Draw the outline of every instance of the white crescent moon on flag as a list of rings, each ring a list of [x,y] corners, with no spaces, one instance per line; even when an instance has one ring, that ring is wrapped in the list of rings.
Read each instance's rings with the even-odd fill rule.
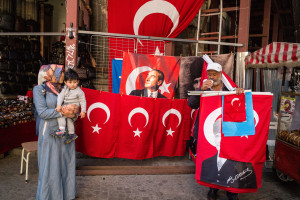
[[[173,24],[173,26],[168,36],[167,37],[176,29],[179,23],[179,17],[180,17],[179,13],[174,5],[169,2],[162,0],[152,0],[154,1],[149,1],[144,4],[140,7],[136,13],[133,22],[134,35],[138,35],[140,25],[145,18],[146,17],[151,14],[158,13],[163,14],[169,17]]]
[[[256,126],[259,122],[259,117],[256,111],[254,109],[253,111],[255,122],[255,128]]]
[[[193,114],[196,109],[192,109],[191,112],[191,119],[193,119]]]
[[[235,98],[233,99],[232,99],[231,104],[233,107],[233,103],[236,101],[239,101],[239,98]]]
[[[97,103],[95,103],[91,105],[88,109],[87,114],[88,119],[91,123],[90,116],[90,114],[93,109],[98,108],[102,108],[106,113],[107,117],[105,122],[104,123],[104,124],[109,120],[110,116],[110,112],[109,108],[104,104],[99,102]]]
[[[130,94],[131,91],[136,89],[136,80],[140,73],[146,72],[147,71],[151,71],[152,69],[151,67],[145,66],[141,66],[136,68],[131,72],[127,78],[126,83],[126,93],[127,95]]]
[[[203,128],[204,134],[206,139],[212,146],[216,146],[215,143],[215,139],[214,135],[213,128],[214,123],[219,116],[220,116],[222,111],[222,107],[215,109],[214,111],[209,114],[205,120]]]
[[[131,123],[131,119],[134,114],[139,113],[143,114],[144,115],[146,119],[146,123],[144,127],[146,127],[149,121],[149,116],[148,112],[143,108],[139,107],[134,109],[129,113],[128,117],[128,121],[131,127],[132,127]]]
[[[166,127],[165,124],[165,120],[168,115],[173,114],[174,114],[178,117],[179,121],[177,127],[178,127],[181,122],[181,114],[178,110],[174,109],[168,109],[170,110],[166,111],[162,118],[162,122],[165,127]]]

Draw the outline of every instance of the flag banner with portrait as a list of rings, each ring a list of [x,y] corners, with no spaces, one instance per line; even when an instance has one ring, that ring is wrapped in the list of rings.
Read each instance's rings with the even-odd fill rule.
[[[191,109],[188,107],[186,99],[179,100],[175,99],[166,99],[139,97],[127,95],[123,95],[82,88],[85,93],[87,104],[87,110],[86,117],[82,119],[78,118],[76,132],[79,136],[76,142],[76,150],[90,156],[104,158],[111,158],[115,157],[131,159],[144,159],[159,156],[183,156],[186,148],[186,142],[189,138],[189,131],[191,124]]]
[[[141,35],[163,37],[169,37],[174,38],[188,26],[197,14],[204,1],[205,0],[188,0],[184,1],[180,0],[133,0],[129,1],[117,0],[109,0],[107,7],[108,17],[107,15],[108,27],[108,32],[113,33],[119,33],[137,35]]]
[[[228,191],[238,193],[256,192],[257,188],[261,186],[261,179],[263,163],[254,161],[244,162],[238,161],[241,159],[228,159],[220,156],[222,151],[226,148],[225,145],[236,155],[242,157],[246,155],[242,154],[238,154],[241,152],[241,147],[237,147],[239,143],[234,143],[229,140],[233,138],[242,138],[240,137],[225,137],[221,132],[222,104],[222,100],[221,96],[206,96],[201,97],[199,127],[199,131],[197,148],[196,167],[196,173],[195,177],[198,183],[205,186],[222,189]],[[261,149],[265,152],[266,141],[265,138],[269,134],[264,127],[264,137],[258,137],[255,144],[251,142],[252,148],[247,150],[252,152],[252,149]],[[261,120],[260,124],[268,127],[268,121]],[[253,100],[253,105],[255,111],[259,105]],[[265,118],[266,113],[262,113],[262,119]],[[272,100],[267,104],[266,105],[271,106]],[[253,99],[256,99],[257,95],[253,95]],[[230,143],[230,145],[224,144],[225,143]],[[247,136],[251,138],[255,136]],[[258,115],[261,115],[258,110]]]
[[[232,113],[226,113],[227,119],[229,114],[229,116],[235,115],[234,114],[236,110],[235,107],[239,108],[238,105],[234,107],[234,101],[239,101],[238,95],[234,95],[237,97],[234,99],[232,99],[229,97],[231,101],[230,103],[224,103],[224,99],[225,99],[227,95],[223,96],[222,97],[222,133],[223,133],[225,137],[232,136],[239,136],[254,135],[255,133],[254,116],[252,98],[252,93],[250,92],[246,92],[245,94],[239,96],[245,96],[244,102],[239,103],[244,105],[244,108],[241,108],[242,112],[246,115],[246,120],[240,123],[238,119],[237,122],[233,121],[225,121],[224,118],[224,110],[226,110],[230,109]]]
[[[164,79],[162,83],[159,87],[158,93],[166,98],[174,98],[174,91],[178,78],[180,62],[180,58],[171,56],[160,56],[154,55],[138,54],[123,52],[123,60],[122,75],[120,89],[120,94],[125,94],[129,95],[130,93],[138,90],[142,91],[145,87],[146,79],[147,75],[153,70],[158,70],[163,73]]]
[[[181,60],[179,75],[179,98],[182,99],[188,98],[188,91],[193,91],[200,86],[201,75],[202,73],[202,69],[204,62],[203,58],[199,56],[191,56],[187,57],[182,57]]]
[[[255,135],[244,136],[238,137],[225,137],[224,138],[222,134],[220,156],[225,158],[243,162],[257,162],[261,163],[265,161],[266,157],[265,155],[266,151],[266,145],[268,137],[269,131],[269,126],[271,117],[271,113],[273,96],[271,93],[267,94],[253,93],[252,98],[253,96],[253,109],[255,125]]]
[[[116,94],[110,93],[84,88],[82,88],[85,94],[87,105],[87,110],[86,117],[82,119],[78,118],[76,129],[76,132],[80,138],[76,140],[76,146],[77,150],[87,155],[95,157],[108,158],[113,158],[116,150],[117,134],[119,132],[115,131],[119,126],[120,97],[120,95]]]

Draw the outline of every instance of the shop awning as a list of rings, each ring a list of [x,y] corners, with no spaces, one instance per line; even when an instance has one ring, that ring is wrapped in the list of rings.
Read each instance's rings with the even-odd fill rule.
[[[289,67],[291,67],[300,66],[300,44],[298,43],[297,43],[274,42],[252,53],[245,58],[246,69],[247,68],[276,68],[284,66]]]

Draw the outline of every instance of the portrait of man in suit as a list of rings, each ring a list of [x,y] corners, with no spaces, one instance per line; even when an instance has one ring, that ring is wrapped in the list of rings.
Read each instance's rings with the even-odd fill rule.
[[[221,119],[217,119],[213,126],[213,131],[215,139],[215,145],[217,152],[213,157],[208,158],[202,162],[201,173],[200,180],[204,182],[210,183],[226,187],[241,188],[257,188],[256,177],[254,169],[252,163],[240,162],[219,157],[221,138]]]
[[[159,87],[163,84],[164,80],[164,74],[162,71],[155,69],[153,69],[153,70],[149,72],[145,81],[144,88],[145,89],[137,90],[133,90],[129,95],[139,96],[155,98],[167,98],[158,91]]]

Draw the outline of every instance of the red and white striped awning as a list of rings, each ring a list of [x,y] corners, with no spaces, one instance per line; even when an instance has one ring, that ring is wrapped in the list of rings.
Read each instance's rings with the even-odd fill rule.
[[[264,68],[262,67],[272,68],[283,67],[281,66],[291,67],[300,66],[300,44],[298,43],[273,42],[265,47],[262,48],[252,53],[245,58],[245,62],[246,68]]]

